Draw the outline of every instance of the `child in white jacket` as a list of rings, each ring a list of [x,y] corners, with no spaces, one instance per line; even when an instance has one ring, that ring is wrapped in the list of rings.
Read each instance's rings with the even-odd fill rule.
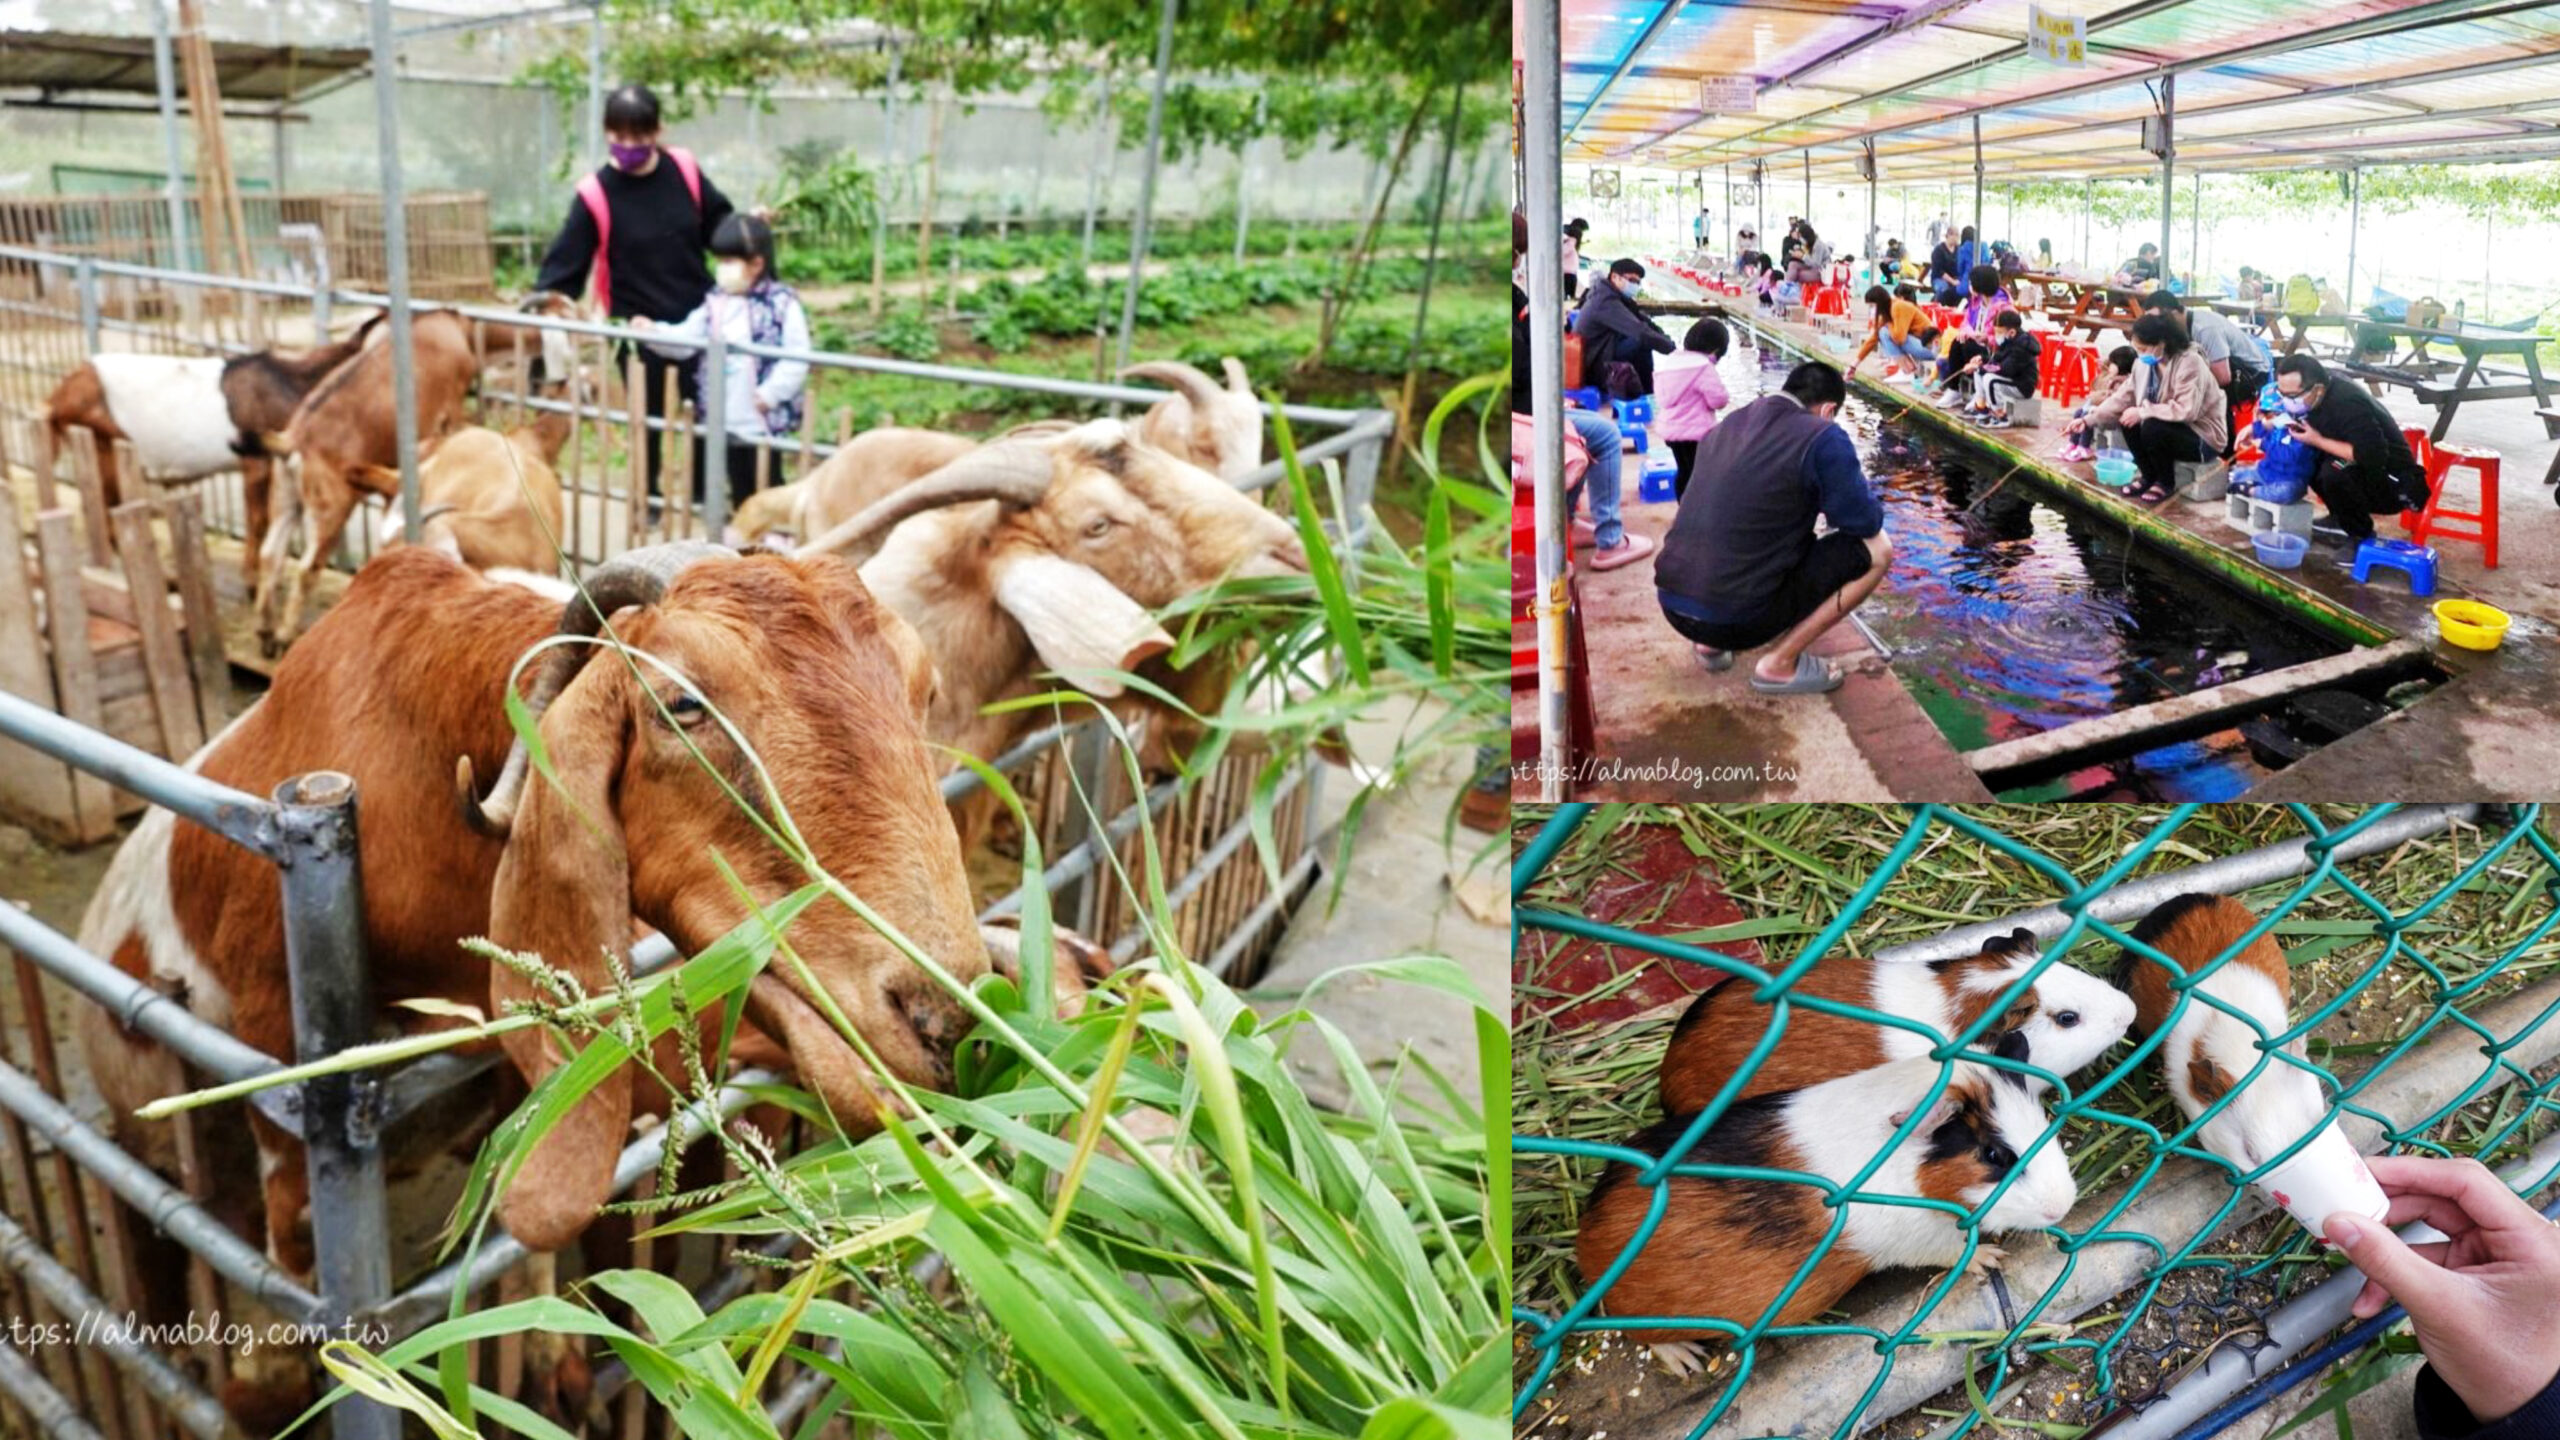
[[[663,325],[635,318],[633,328],[672,340],[707,341],[715,324],[728,349],[723,383],[727,484],[732,509],[755,491],[757,454],[773,440],[799,431],[809,370],[807,362],[747,354],[733,347],[748,343],[805,351],[812,345],[806,313],[795,292],[775,277],[773,232],[766,222],[752,214],[732,213],[715,230],[710,247],[715,259],[715,288],[683,321]],[[679,357],[696,351],[651,339],[652,349]],[[693,491],[697,503],[701,501],[703,468],[698,448]],[[780,452],[767,462],[769,483],[780,483]],[[696,396],[697,415],[705,413],[703,395]]]

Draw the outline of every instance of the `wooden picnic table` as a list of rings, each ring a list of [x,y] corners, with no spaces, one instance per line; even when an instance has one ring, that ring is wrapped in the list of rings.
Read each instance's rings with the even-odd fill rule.
[[[2302,315],[2279,311],[2269,316],[2268,321],[2272,333],[2289,324],[2291,332],[2284,340],[2280,353],[2286,355],[2297,353],[2308,341],[2308,331],[2313,328],[2337,327],[2344,331],[2353,325],[2366,322],[2366,317],[2356,313]]]
[[[2070,313],[2061,320],[2066,333],[2075,328],[2085,329],[2093,340],[2102,329],[2128,330],[2140,315],[2139,300],[2151,287],[2126,287],[2107,282],[2082,282],[2077,301]]]
[[[2353,319],[2360,326],[2410,344],[2410,357],[2379,364],[2351,361],[2335,366],[2378,392],[2381,384],[2403,384],[2416,399],[2438,411],[2430,442],[2443,442],[2458,406],[2467,402],[2533,397],[2544,410],[2551,407],[2560,385],[2544,378],[2537,353],[2544,337],[2534,333],[2415,326],[2360,317],[2311,317]],[[2451,345],[2463,356],[2463,364],[2451,384],[2438,383],[2438,376],[2452,362],[2435,360],[2425,352],[2429,344]],[[2523,360],[2522,377],[2502,384],[2495,377],[2517,375],[2513,370],[2495,371],[2483,378],[2483,362],[2493,357],[2513,357]]]

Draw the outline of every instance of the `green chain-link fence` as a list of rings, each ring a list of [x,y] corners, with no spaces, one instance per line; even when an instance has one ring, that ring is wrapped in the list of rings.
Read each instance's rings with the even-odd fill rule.
[[[1975,1225],[2025,1172],[2028,1160],[2071,1128],[2081,1148],[2095,1136],[2115,1141],[2123,1162],[2106,1166],[2104,1192],[2129,1171],[2103,1211],[2073,1228],[2049,1229],[2062,1263],[2050,1283],[2034,1293],[2001,1294],[2007,1330],[1979,1335],[1971,1354],[1990,1374],[1963,1373],[1972,1412],[1940,1434],[1963,1436],[1990,1416],[1982,1395],[1998,1392],[2023,1356],[2054,1358],[2087,1376],[2078,1419],[2100,1419],[2120,1398],[2116,1368],[2127,1355],[2158,1356],[2159,1319],[2176,1320],[2193,1291],[2163,1292],[2164,1283],[2201,1271],[2218,1276],[2225,1296],[2253,1282],[2269,1304],[2286,1290],[2287,1273],[2318,1275],[2324,1263],[2306,1234],[2256,1256],[2203,1253],[2251,1193],[2243,1186],[2286,1162],[2333,1120],[2357,1115],[2373,1122],[2392,1153],[2504,1155],[2560,1118],[2560,1069],[2540,1080],[2515,1052],[2549,1055],[2553,1036],[2536,1039],[2560,1009],[2560,997],[2498,1035],[2477,1016],[2560,960],[2545,939],[2560,922],[2560,858],[2530,807],[2483,807],[2469,816],[2469,859],[2447,837],[2386,846],[2416,820],[2384,805],[2346,816],[2336,807],[2281,807],[2300,826],[2301,854],[2280,898],[2253,901],[2260,923],[2192,974],[2128,933],[2137,914],[2100,919],[2105,900],[2154,859],[2215,859],[2177,836],[2209,807],[2180,806],[2131,834],[2118,855],[2076,855],[2070,864],[2010,835],[1993,819],[1944,807],[1916,806],[1880,860],[1790,960],[1764,968],[1716,951],[1529,903],[1531,892],[1595,807],[1560,806],[1522,847],[1513,867],[1516,953],[1529,930],[1629,949],[1718,972],[1768,1008],[1767,1029],[1734,1081],[1659,1155],[1593,1139],[1519,1132],[1514,1155],[1569,1157],[1635,1167],[1635,1183],[1653,1191],[1645,1216],[1612,1265],[1573,1294],[1531,1295],[1525,1265],[1515,1317],[1518,1356],[1517,1423],[1556,1376],[1565,1341],[1580,1332],[1710,1331],[1735,1361],[1710,1369],[1721,1380],[1687,1434],[1703,1437],[1771,1367],[1765,1341],[1790,1337],[1859,1336],[1872,1341],[1873,1373],[1862,1393],[1790,1396],[1799,1413],[1829,1424],[1829,1405],[1839,1405],[1838,1437],[1877,1420],[1869,1412],[1906,1349],[1942,1347],[1949,1336],[1930,1331],[1933,1316],[1963,1278],[1961,1265],[1936,1280],[1904,1321],[1890,1328],[1856,1323],[1771,1324],[1841,1235],[1839,1207],[1849,1202],[1931,1208],[1959,1216],[1968,1260],[1980,1238]],[[2048,883],[2065,928],[2044,939],[2039,959],[1960,1033],[1947,1039],[1917,1021],[1792,990],[1813,965],[1845,952],[1841,941],[1879,905],[1921,856],[1951,842],[1968,842]],[[1938,1078],[1872,1163],[1845,1185],[1808,1175],[1688,1161],[1687,1156],[1780,1042],[1798,1009],[1918,1032],[1937,1042]],[[1673,1177],[1774,1180],[1811,1185],[1836,1213],[1821,1241],[1762,1314],[1659,1316],[1602,1314],[1603,1300],[1665,1219],[1668,1180]],[[2131,1049],[2119,1046],[2089,1068],[2082,1088],[2031,1063],[2002,1060],[1976,1045],[2035,980],[2085,939],[2105,942],[2167,969],[2176,998],[2171,1014]],[[2006,1178],[1970,1212],[1948,1202],[1856,1190],[1917,1128],[1952,1076],[1957,1058],[2039,1077],[2055,1086],[2053,1119]],[[2189,1123],[2161,1102],[2130,1103],[2174,1022],[2197,1002],[2242,1019],[2260,1038],[2260,1060],[2228,1093]],[[2247,1013],[2193,988],[2249,945],[2281,928],[2319,932],[2318,952],[2346,973],[2342,984],[2281,1033],[2271,1034]],[[2324,1124],[2247,1172],[2202,1148],[2197,1135],[2268,1065],[2296,1065],[2314,1075],[2331,1103]],[[2202,1160],[2228,1179],[2219,1206],[2180,1240],[2123,1222],[2172,1160]],[[2149,1255],[2115,1313],[2070,1324],[2037,1323],[2098,1247],[2129,1244]],[[2457,1078],[2437,1084],[2423,1113],[2396,1117],[2361,1101],[2423,1044],[2461,1038],[2466,1062]],[[2367,999],[2392,1001],[2418,1016],[2384,1041],[2320,1042],[2315,1061],[2280,1050]],[[2362,884],[2341,861],[2380,848],[2379,866],[2401,863],[2407,846],[2429,845],[2449,876],[2417,902],[2398,910],[2375,890],[2408,895],[2361,869]],[[2485,946],[2469,922],[2457,937],[2440,917],[2458,897],[2486,892],[2511,933]],[[2353,920],[2286,921],[2315,897],[2340,897]],[[2343,1057],[2372,1054],[2371,1066],[2347,1079],[2329,1068]],[[1721,932],[1785,933],[1783,923],[1760,920]],[[1763,848],[1814,863],[1784,843],[1753,836]],[[2555,1180],[2544,1172],[2518,1187],[2529,1195]],[[2047,1435],[2076,1435],[2078,1425],[2036,1425]],[[1541,1063],[1530,1040],[1517,1061],[1524,1069]],[[2268,881],[2243,881],[2220,888],[2265,890]],[[1995,904],[2003,912],[2034,903],[2010,898]],[[1628,807],[1602,807],[1605,825]],[[2297,935],[2294,964],[2306,963]]]

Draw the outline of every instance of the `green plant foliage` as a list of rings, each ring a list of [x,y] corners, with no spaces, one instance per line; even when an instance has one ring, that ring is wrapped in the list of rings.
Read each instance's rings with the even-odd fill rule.
[[[934,360],[940,353],[939,333],[933,323],[923,315],[909,311],[888,316],[875,335],[874,342],[880,349],[900,358],[921,362]]]

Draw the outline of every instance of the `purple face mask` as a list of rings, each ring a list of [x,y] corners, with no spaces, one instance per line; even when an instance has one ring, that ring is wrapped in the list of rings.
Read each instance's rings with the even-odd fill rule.
[[[612,162],[617,168],[626,172],[636,171],[647,164],[656,151],[655,144],[628,145],[617,142],[609,142],[608,149]]]

